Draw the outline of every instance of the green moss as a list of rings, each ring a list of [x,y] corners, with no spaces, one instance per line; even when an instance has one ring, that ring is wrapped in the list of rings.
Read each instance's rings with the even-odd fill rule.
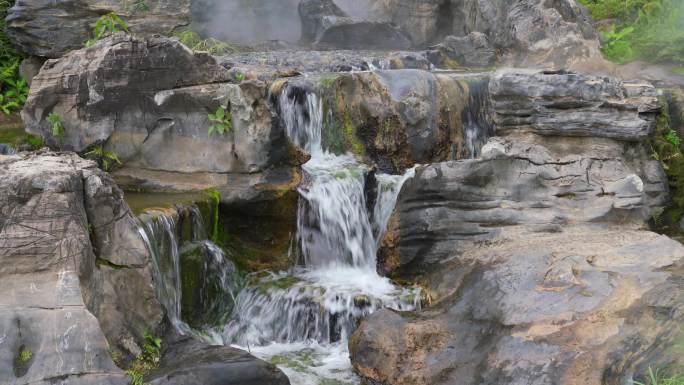
[[[301,279],[293,276],[288,276],[280,278],[273,280],[261,280],[255,283],[259,291],[263,294],[267,294],[270,290],[274,289],[279,290],[286,290],[301,282]]]
[[[219,208],[221,197],[221,195],[219,191],[213,189],[205,190],[205,192],[210,199],[212,204],[213,210],[211,235],[212,241],[218,242],[219,236]]]
[[[311,372],[310,368],[322,365],[320,361],[320,356],[312,350],[306,348],[305,350],[273,356],[270,360],[272,364],[286,367],[302,373],[309,373]]]
[[[343,121],[344,135],[347,143],[350,149],[354,154],[361,155],[365,155],[365,146],[357,139],[356,134],[356,129],[350,116],[346,109],[343,113]]]
[[[320,83],[323,87],[328,88],[329,88],[333,85],[337,78],[337,76],[329,76],[325,77],[322,77],[320,81]]]

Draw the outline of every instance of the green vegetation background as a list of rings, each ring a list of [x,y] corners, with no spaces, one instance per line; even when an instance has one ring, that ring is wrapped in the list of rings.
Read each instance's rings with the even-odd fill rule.
[[[594,20],[601,21],[601,33],[604,44],[604,54],[608,59],[621,64],[636,60],[643,60],[656,63],[673,63],[679,65],[684,65],[684,0],[578,0],[588,8]],[[678,69],[684,73],[684,66]]]

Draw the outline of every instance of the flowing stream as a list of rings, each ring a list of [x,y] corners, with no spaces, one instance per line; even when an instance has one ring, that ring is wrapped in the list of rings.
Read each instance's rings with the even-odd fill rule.
[[[314,92],[306,92],[288,86],[280,94],[280,110],[290,138],[313,156],[303,167],[306,178],[299,190],[300,196],[296,237],[300,263],[293,271],[286,273],[273,273],[259,279],[258,283],[243,289],[237,297],[234,312],[228,324],[217,333],[224,343],[247,349],[259,357],[278,365],[290,378],[293,385],[356,384],[360,382],[352,372],[347,345],[348,338],[361,318],[382,307],[404,310],[414,310],[421,304],[418,290],[397,287],[376,272],[376,253],[402,183],[413,174],[413,169],[404,176],[377,175],[378,186],[374,209],[368,210],[365,184],[369,169],[352,155],[335,155],[324,150],[321,142],[322,102]]]
[[[289,272],[263,272],[249,276],[247,285],[238,291],[234,282],[237,278],[235,269],[219,247],[208,241],[199,210],[191,206],[189,218],[182,215],[179,207],[168,211],[143,214],[140,218],[140,233],[153,257],[157,294],[165,307],[171,322],[179,332],[209,339],[212,343],[237,346],[279,366],[288,376],[293,385],[358,384],[359,380],[352,371],[347,344],[360,319],[383,307],[404,311],[414,310],[420,306],[419,289],[398,287],[376,273],[376,254],[402,184],[415,173],[411,169],[404,175],[379,174],[369,179],[370,169],[350,154],[336,155],[326,151],[321,142],[323,118],[322,103],[316,93],[286,86],[280,97],[281,117],[293,142],[311,154],[311,160],[303,166],[305,177],[300,189],[296,241],[298,265]],[[183,306],[183,252],[188,244],[202,243],[205,251],[205,269],[212,272],[199,280],[212,279],[225,301],[217,303],[216,299],[203,299],[206,311],[223,312],[222,323],[190,327],[184,318],[187,310]],[[192,221],[192,236],[188,241],[179,238],[180,219]],[[374,191],[373,207],[368,207],[369,191]],[[377,183],[376,189],[368,189],[366,183]]]

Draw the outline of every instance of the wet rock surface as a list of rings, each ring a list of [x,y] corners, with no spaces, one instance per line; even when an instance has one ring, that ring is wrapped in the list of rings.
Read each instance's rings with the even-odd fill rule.
[[[273,365],[260,360],[242,350],[226,346],[210,346],[188,337],[176,337],[175,341],[171,341],[163,353],[163,358],[159,368],[150,374],[146,379],[151,385],[193,385],[197,384],[210,385],[287,385],[291,383],[284,374]]]
[[[48,382],[57,377],[76,384],[127,384],[128,380],[122,371],[115,366],[110,355],[110,346],[133,356],[140,350],[138,343],[145,331],[159,328],[163,318],[163,311],[155,296],[149,269],[149,256],[137,232],[132,215],[122,199],[121,192],[107,175],[96,168],[95,163],[83,160],[74,155],[43,152],[1,157],[0,162],[0,219],[0,259],[2,263],[0,286],[5,294],[0,302],[0,333],[5,336],[0,342],[0,370],[2,382],[16,384]],[[20,359],[22,350],[31,352]]]

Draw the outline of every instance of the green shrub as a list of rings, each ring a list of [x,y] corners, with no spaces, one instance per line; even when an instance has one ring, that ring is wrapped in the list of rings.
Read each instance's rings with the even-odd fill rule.
[[[649,368],[647,382],[632,381],[636,385],[684,385],[684,374],[678,374],[671,376],[661,376],[658,370],[654,371],[650,366]]]
[[[100,17],[96,22],[93,32],[93,38],[87,41],[85,45],[89,47],[93,45],[98,41],[117,32],[129,32],[128,28],[124,20],[120,18],[117,14],[111,12]]]
[[[604,55],[610,60],[620,63],[624,63],[636,60],[644,60],[656,63],[684,63],[684,1],[678,0],[580,0],[590,11],[594,19],[599,20],[609,19],[613,22],[611,28],[601,33],[604,43]]]
[[[65,132],[63,119],[61,115],[54,113],[50,113],[47,118],[47,120],[51,125],[51,130],[52,136],[58,140],[61,145],[64,138]]]
[[[209,126],[208,135],[210,138],[214,133],[218,133],[222,135],[231,130],[232,130],[232,117],[231,113],[226,111],[225,107],[219,106],[214,114],[208,114],[208,120],[213,123]]]
[[[203,39],[199,34],[191,30],[187,29],[179,32],[175,35],[179,40],[183,44],[194,51],[205,52],[214,55],[222,55],[239,51],[238,48],[228,43],[212,38]]]
[[[5,19],[9,10],[14,4],[15,0],[0,0],[0,110],[7,115],[14,111],[20,110],[25,102],[28,94],[28,87],[26,81],[19,75],[19,68],[20,64],[23,59],[23,55],[16,50],[11,42],[4,32],[5,28]]]
[[[109,171],[110,167],[115,164],[121,165],[122,163],[118,156],[115,152],[109,151],[104,150],[103,145],[99,145],[84,154],[85,156],[98,162],[104,171]]]
[[[145,385],[144,380],[144,376],[154,369],[159,367],[161,359],[161,353],[162,343],[161,339],[146,331],[144,335],[145,341],[142,354],[136,358],[130,366],[125,372],[130,377],[132,385]]]

